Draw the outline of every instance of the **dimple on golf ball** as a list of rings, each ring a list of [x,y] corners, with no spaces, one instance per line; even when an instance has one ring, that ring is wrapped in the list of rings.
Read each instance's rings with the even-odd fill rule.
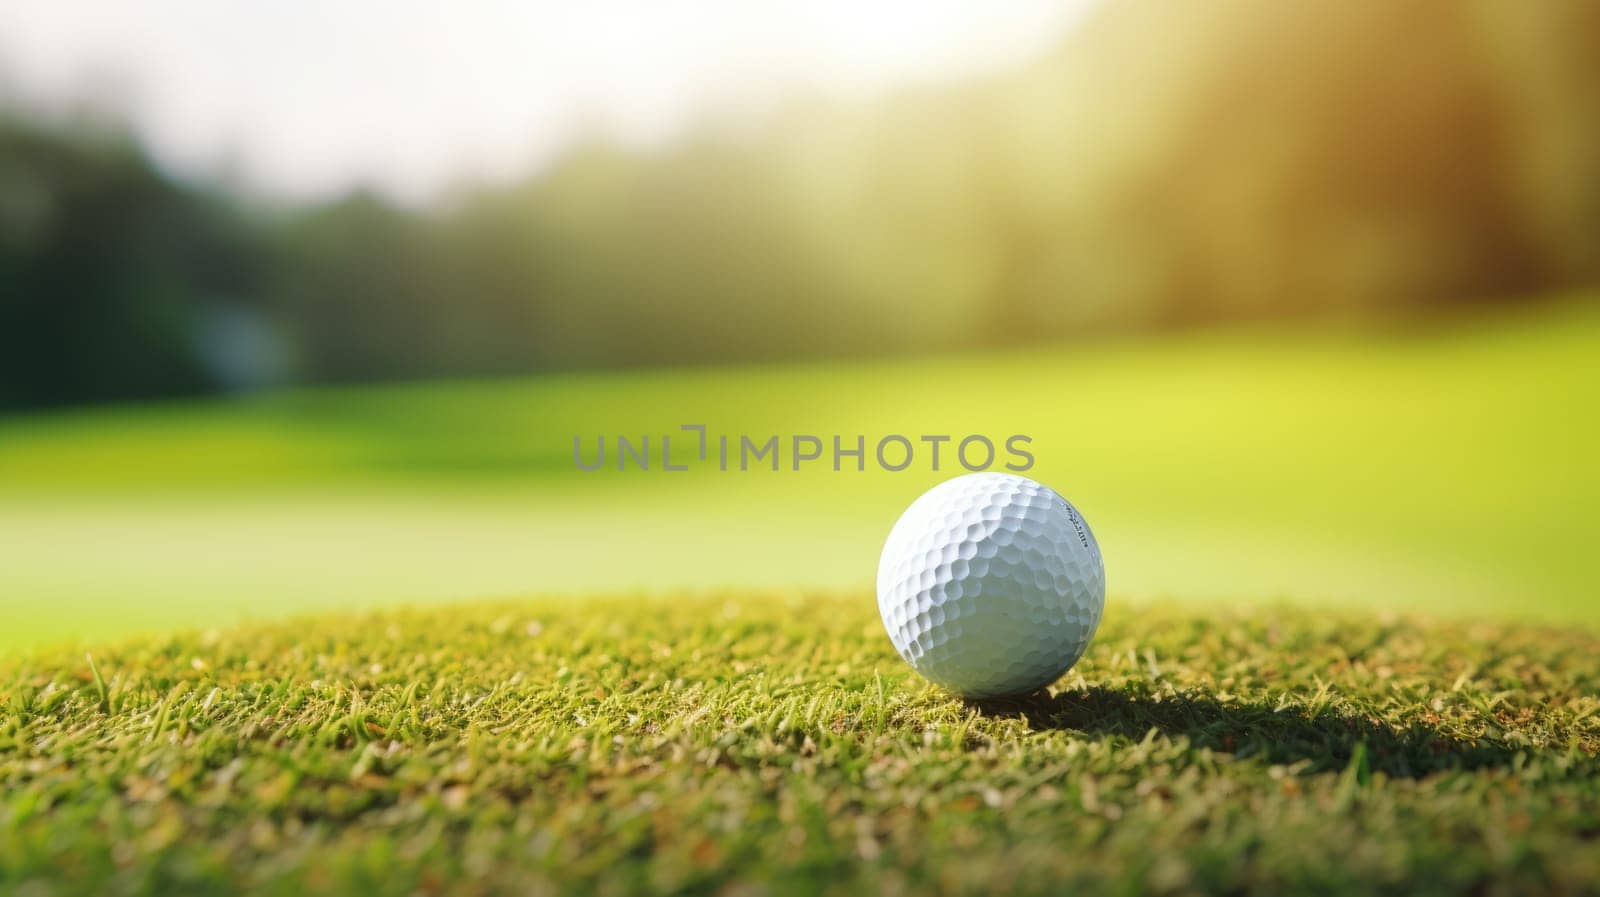
[[[911,504],[891,529],[880,559],[876,591],[883,623],[898,653],[925,678],[969,698],[990,698],[1031,693],[1055,681],[1083,655],[1098,626],[1104,606],[1105,578],[1100,549],[1087,523],[1067,500],[1050,488],[1026,477],[1000,473],[980,473],[953,478],[928,490]]]

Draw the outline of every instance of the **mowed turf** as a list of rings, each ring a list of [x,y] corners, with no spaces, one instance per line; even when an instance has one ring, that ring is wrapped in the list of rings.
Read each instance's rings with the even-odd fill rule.
[[[386,604],[536,593],[718,587],[869,587],[882,541],[899,512],[924,489],[962,471],[947,443],[939,471],[923,456],[905,472],[833,470],[830,459],[793,470],[785,443],[782,469],[661,471],[660,438],[672,434],[675,460],[692,462],[690,423],[737,438],[924,435],[1032,436],[1033,476],[1061,490],[1086,514],[1105,552],[1110,585],[1117,593],[1197,603],[1274,600],[1596,623],[1600,492],[1600,303],[1593,294],[1508,316],[1393,333],[1283,328],[1175,335],[947,357],[544,376],[501,381],[322,390],[0,419],[0,649]],[[597,438],[651,439],[653,469],[580,471],[572,461],[575,436],[591,458]]]
[[[0,892],[19,894],[277,893],[282,894],[578,893],[1260,893],[1591,893],[1600,877],[1600,639],[1592,629],[1258,607],[1249,610],[1113,603],[1089,654],[1049,695],[974,706],[927,686],[892,654],[869,593],[729,592],[646,598],[529,601],[329,618],[135,641],[81,653],[0,659]]]

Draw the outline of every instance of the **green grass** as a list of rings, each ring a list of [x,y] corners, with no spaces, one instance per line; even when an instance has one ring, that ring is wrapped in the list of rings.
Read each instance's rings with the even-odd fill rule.
[[[1600,472],[1600,306],[1581,300],[1535,314],[1411,333],[1239,331],[949,358],[624,373],[307,392],[0,419],[0,893],[28,895],[214,893],[712,893],[1582,893],[1600,881],[1600,568]],[[1028,433],[1039,462],[1032,474],[1069,495],[1097,529],[1115,599],[1088,657],[1048,695],[972,706],[923,684],[892,653],[867,590],[884,533],[915,494],[955,472],[578,473],[569,460],[573,435],[671,433],[684,422],[731,434]]]
[[[1418,333],[1246,330],[945,358],[637,372],[279,394],[231,400],[0,419],[0,595],[7,604],[0,648],[343,608],[494,595],[735,586],[856,588],[871,584],[879,544],[897,514],[915,495],[953,470],[894,473],[578,473],[570,462],[573,435],[662,434],[696,421],[730,434],[1031,434],[1038,478],[1059,488],[1087,514],[1105,550],[1111,587],[1120,594],[1194,602],[1279,600],[1597,622],[1600,419],[1600,306],[1589,297],[1514,318],[1443,325]]]
[[[138,640],[71,653],[0,659],[0,891],[10,894],[429,893],[1218,893],[1523,894],[1591,892],[1600,878],[1600,636],[1590,629],[1266,607],[1246,611],[1113,602],[1089,655],[1050,693],[1011,703],[968,705],[924,684],[892,654],[869,595],[727,592],[639,598],[523,601],[347,616]]]

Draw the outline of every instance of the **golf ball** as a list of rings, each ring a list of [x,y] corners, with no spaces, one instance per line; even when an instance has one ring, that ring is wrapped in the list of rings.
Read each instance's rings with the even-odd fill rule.
[[[1106,581],[1100,549],[1087,523],[1068,501],[1049,487],[1022,476],[980,472],[951,479],[928,490],[911,504],[892,528],[881,555],[877,580],[879,611],[890,638],[900,655],[927,679],[972,699],[1030,693],[1056,680],[1083,655],[1101,619]]]

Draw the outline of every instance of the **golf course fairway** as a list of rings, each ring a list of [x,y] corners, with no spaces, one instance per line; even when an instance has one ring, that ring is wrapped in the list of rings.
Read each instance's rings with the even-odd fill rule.
[[[1047,696],[971,705],[927,685],[893,655],[868,594],[732,591],[639,599],[524,601],[366,614],[131,641],[93,651],[0,661],[0,890],[17,894],[317,893],[408,894],[567,893],[849,894],[1126,893],[1581,893],[1599,878],[1600,641],[1590,630],[1270,606],[1236,610],[1113,602],[1090,653]]]
[[[577,596],[729,587],[861,589],[870,585],[887,530],[912,497],[962,470],[947,454],[941,469],[834,471],[828,461],[778,470],[578,470],[573,440],[674,436],[676,453],[693,445],[684,423],[739,437],[918,434],[1029,436],[1037,462],[1027,475],[1057,489],[1084,513],[1100,540],[1113,595],[1210,607],[1259,601],[1596,623],[1595,507],[1600,507],[1600,419],[1573,410],[1600,408],[1600,309],[1586,296],[1504,317],[1437,325],[1425,331],[1246,329],[966,356],[548,376],[517,380],[316,390],[9,418],[0,423],[0,591],[8,603],[0,650],[378,606],[545,594]]]

